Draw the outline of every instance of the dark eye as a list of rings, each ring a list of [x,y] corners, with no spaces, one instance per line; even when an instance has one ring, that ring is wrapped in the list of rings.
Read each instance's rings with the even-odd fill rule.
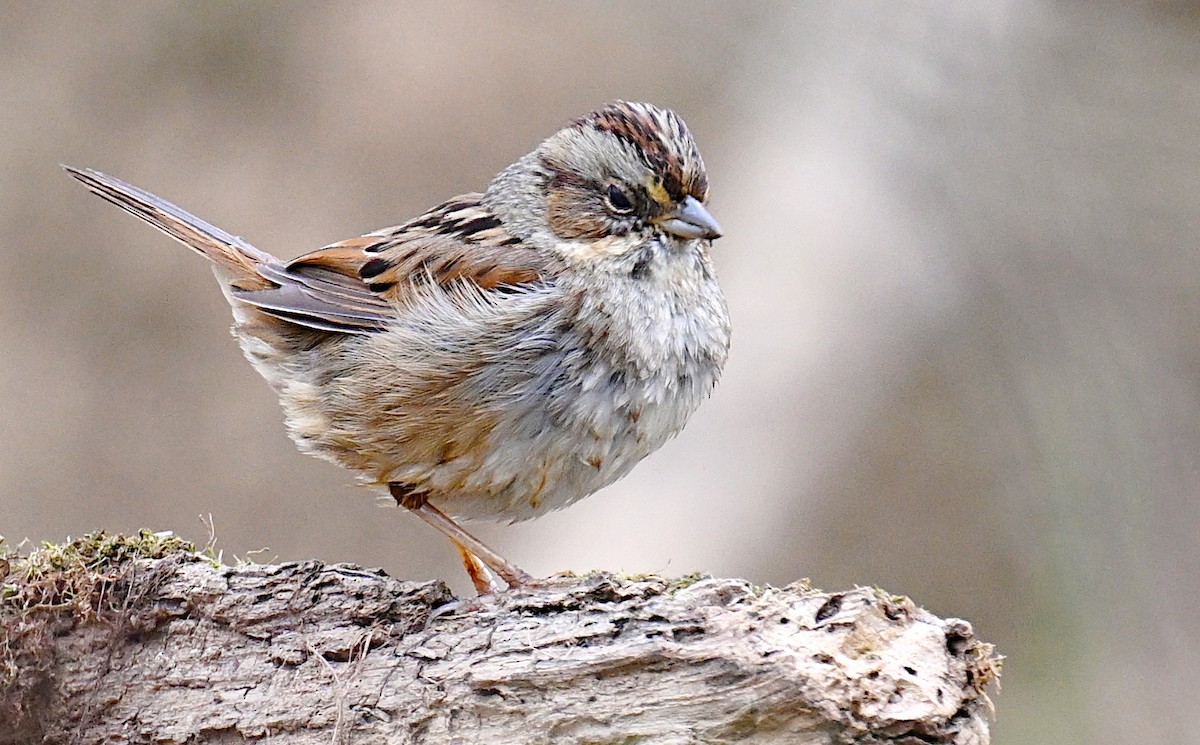
[[[608,204],[611,209],[614,213],[623,214],[631,213],[634,209],[634,204],[628,195],[614,184],[609,185],[606,196]]]

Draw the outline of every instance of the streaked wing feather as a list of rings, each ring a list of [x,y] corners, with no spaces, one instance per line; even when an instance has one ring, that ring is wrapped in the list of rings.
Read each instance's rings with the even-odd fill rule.
[[[349,309],[365,313],[379,313],[389,311],[393,308],[392,304],[367,290],[361,280],[344,274],[339,274],[331,270],[318,269],[302,272],[289,271],[282,267],[274,271],[264,272],[265,276],[281,285],[297,286],[314,296]]]
[[[457,282],[468,282],[488,291],[536,283],[554,271],[554,261],[508,233],[494,215],[479,202],[480,195],[468,194],[451,200],[406,224],[342,241],[294,259],[285,266],[276,265],[260,268],[261,274],[279,287],[234,293],[238,299],[285,320],[319,329],[347,333],[370,333],[384,329],[400,312],[417,284],[428,280],[447,288]]]
[[[240,301],[261,309],[269,314],[294,323],[322,330],[346,333],[367,333],[382,330],[394,316],[392,309],[388,308],[373,312],[362,311],[336,302],[296,283],[292,282],[273,289],[250,291],[232,290],[233,296]]]

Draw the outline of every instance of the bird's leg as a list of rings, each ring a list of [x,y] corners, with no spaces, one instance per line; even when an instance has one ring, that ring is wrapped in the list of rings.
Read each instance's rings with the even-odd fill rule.
[[[478,557],[473,554],[460,543],[452,540],[460,554],[467,572],[479,596],[495,594],[503,588],[495,581],[494,576]]]
[[[414,494],[410,487],[400,483],[391,483],[389,490],[398,503],[450,538],[464,555],[464,561],[477,589],[481,587],[475,576],[473,561],[479,561],[498,576],[512,589],[533,583],[533,577],[501,556],[467,531],[451,518],[428,502],[424,494]],[[489,588],[493,585],[489,581],[484,584]]]
[[[474,560],[480,562],[497,575],[511,588],[515,588],[528,585],[533,582],[533,577],[501,556],[467,531],[451,518],[426,501],[420,505],[409,509],[426,522],[441,531],[454,542],[459,549]],[[468,573],[472,573],[472,568],[468,565]],[[468,561],[464,555],[464,562]]]

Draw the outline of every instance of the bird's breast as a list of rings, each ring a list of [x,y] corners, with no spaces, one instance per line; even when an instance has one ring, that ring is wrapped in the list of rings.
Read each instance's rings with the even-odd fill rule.
[[[559,345],[540,362],[538,380],[529,389],[538,393],[510,406],[494,438],[497,458],[528,470],[515,481],[525,486],[509,491],[501,515],[522,519],[563,507],[621,478],[641,460],[678,433],[716,383],[729,347],[729,323],[724,301],[715,283],[684,294],[672,293],[642,282],[580,290],[562,307],[570,309],[571,317],[556,324],[563,332]]]

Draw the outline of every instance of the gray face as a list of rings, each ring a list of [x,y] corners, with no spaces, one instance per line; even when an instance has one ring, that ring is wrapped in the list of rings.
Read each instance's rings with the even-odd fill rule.
[[[535,154],[547,175],[546,204],[547,224],[558,238],[566,240],[593,240],[631,236],[628,246],[654,239],[668,245],[674,240],[712,239],[720,235],[720,228],[704,206],[708,187],[702,159],[684,122],[673,112],[644,104],[618,102],[583,117],[545,141]]]

